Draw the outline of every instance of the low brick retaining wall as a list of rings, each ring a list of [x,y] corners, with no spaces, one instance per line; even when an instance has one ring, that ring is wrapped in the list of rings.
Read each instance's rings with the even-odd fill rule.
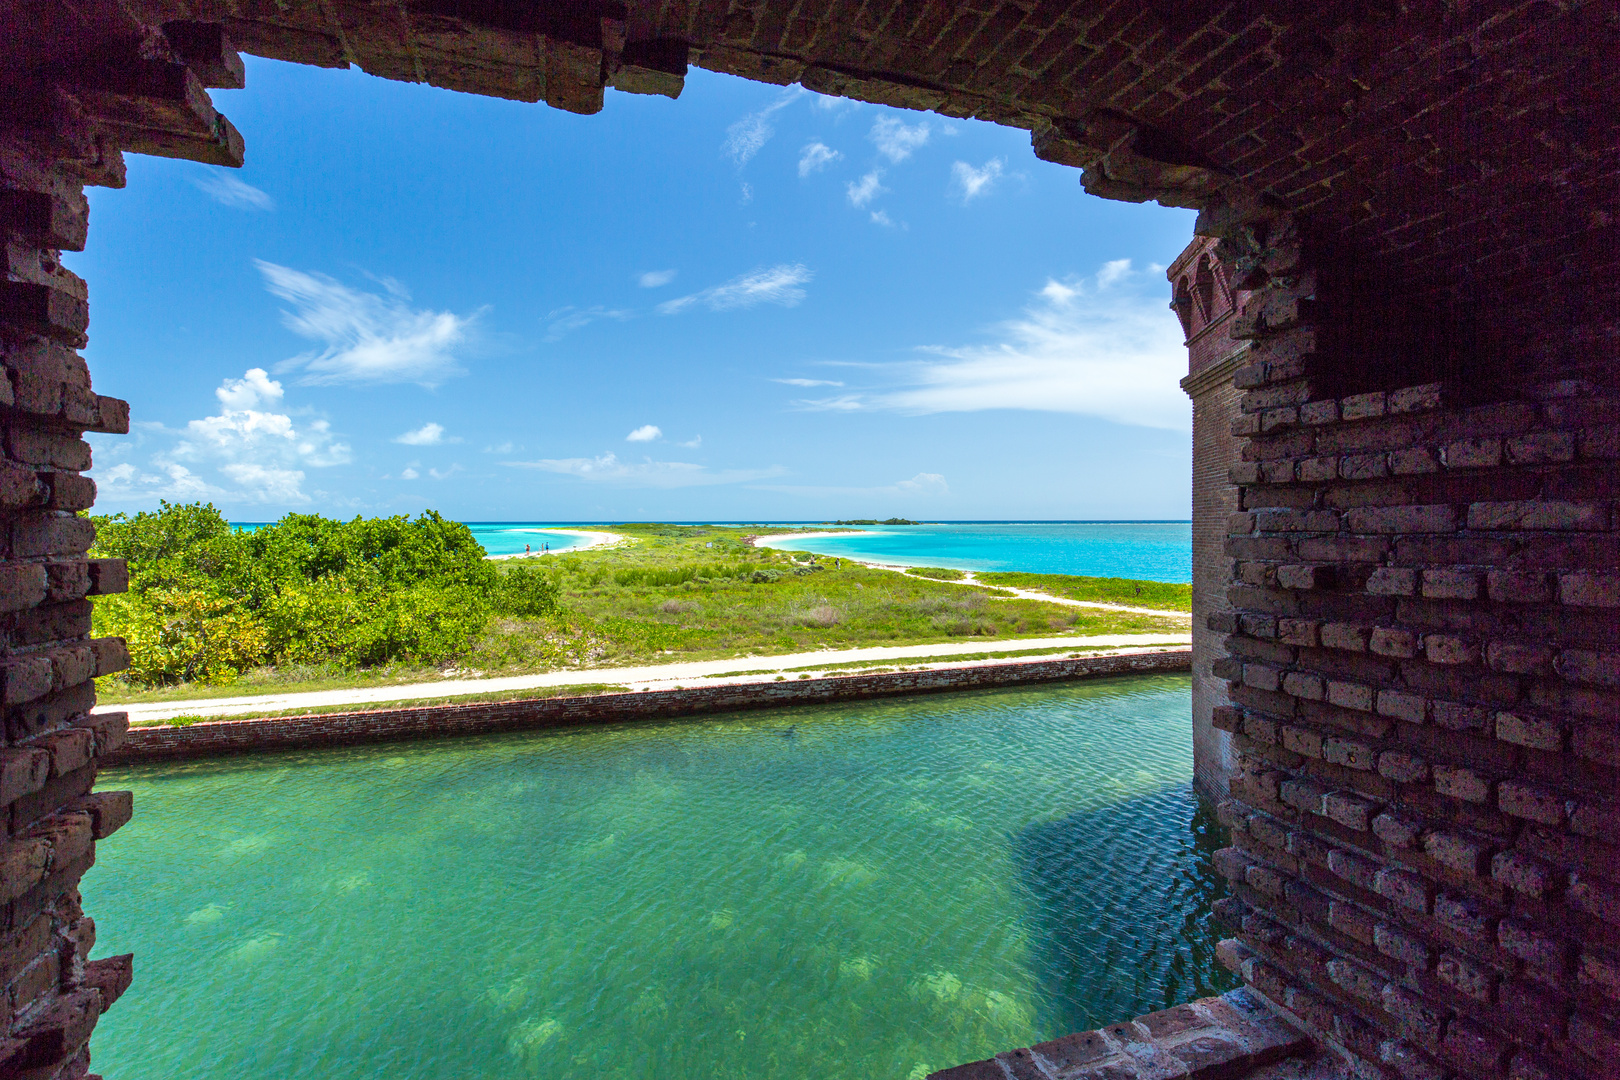
[[[387,708],[289,717],[226,720],[132,728],[122,746],[104,760],[108,765],[165,758],[197,757],[272,749],[341,745],[474,734],[506,730],[588,725],[795,705],[1039,683],[1109,675],[1190,671],[1190,649],[1163,652],[1035,661],[798,680],[494,702]]]

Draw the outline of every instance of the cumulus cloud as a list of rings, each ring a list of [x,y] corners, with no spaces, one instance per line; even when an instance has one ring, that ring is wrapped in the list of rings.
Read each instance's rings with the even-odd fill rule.
[[[266,211],[273,210],[275,205],[271,196],[262,190],[242,181],[230,173],[211,171],[192,180],[193,184],[215,201],[223,205],[235,208]]]
[[[882,170],[874,170],[864,175],[859,181],[848,182],[846,186],[849,201],[855,208],[863,208],[879,195],[888,191],[880,183],[883,174]]]
[[[325,419],[297,419],[282,410],[285,393],[281,382],[270,379],[264,369],[253,368],[239,378],[225,378],[214,392],[222,407],[218,414],[192,420],[179,430],[156,424],[139,425],[136,442],[142,449],[153,443],[161,444],[144,465],[124,460],[95,475],[105,495],[112,501],[198,500],[203,499],[288,505],[312,501],[302,488],[308,470],[350,463],[351,447],[336,438]]]
[[[802,378],[775,378],[770,381],[792,386],[808,388],[822,386],[842,387],[844,383],[840,381]]]
[[[572,476],[589,482],[662,489],[740,483],[781,475],[782,468],[711,470],[701,464],[663,461],[625,462],[609,452],[596,457],[503,462],[509,466]]]
[[[302,272],[261,260],[255,260],[269,291],[293,306],[283,313],[284,322],[293,332],[320,344],[321,349],[286,361],[277,370],[304,370],[303,383],[417,383],[430,388],[463,371],[459,354],[468,346],[471,330],[480,313],[467,316],[411,308],[407,291],[395,281],[384,281],[387,296],[352,289],[323,274]]]
[[[657,288],[670,283],[677,276],[677,271],[673,269],[644,272],[637,277],[637,282],[641,288]]]
[[[718,311],[748,308],[767,303],[788,307],[796,306],[807,295],[803,287],[814,275],[804,264],[784,264],[766,268],[759,268],[721,285],[660,304],[657,309],[663,315],[675,314],[696,306]]]
[[[926,120],[913,125],[908,125],[897,117],[889,116],[880,116],[875,119],[868,136],[880,153],[896,164],[902,162],[927,143],[931,134],[930,124]]]
[[[626,437],[626,441],[633,442],[649,442],[661,439],[663,434],[660,428],[654,425],[648,424],[632,430]]]
[[[818,141],[814,141],[808,144],[802,149],[798,165],[799,176],[803,178],[825,167],[844,156],[839,152]]]
[[[407,480],[414,480],[419,478],[420,474],[415,466],[407,466],[400,474],[402,479]]]
[[[1003,175],[1004,163],[999,157],[988,160],[982,167],[977,168],[963,161],[956,161],[952,167],[951,189],[964,205],[975,198],[988,193]]]
[[[440,445],[446,443],[461,442],[459,438],[446,438],[445,427],[435,422],[427,422],[422,427],[397,435],[392,441],[403,445],[422,446]]]
[[[985,344],[922,347],[922,360],[878,369],[878,387],[825,398],[798,401],[799,408],[821,411],[889,410],[915,414],[1018,409],[1088,415],[1120,423],[1183,431],[1190,427],[1189,409],[1177,383],[1187,363],[1178,324],[1165,317],[1157,281],[1143,281],[1148,275],[1132,269],[1129,260],[1115,260],[1087,279],[1048,280],[1020,315],[993,327],[997,340]]]
[[[746,164],[769,140],[774,133],[773,116],[803,93],[802,88],[793,87],[787,90],[774,102],[760,110],[746,115],[728,127],[727,136],[722,148],[724,153],[740,167]]]

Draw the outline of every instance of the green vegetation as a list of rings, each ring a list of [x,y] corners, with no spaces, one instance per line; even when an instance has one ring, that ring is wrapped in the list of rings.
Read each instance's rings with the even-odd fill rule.
[[[528,559],[487,560],[466,527],[433,514],[341,522],[297,514],[255,531],[232,531],[211,506],[165,506],[158,513],[102,518],[95,554],[131,560],[131,592],[96,600],[96,634],[126,636],[135,660],[130,672],[101,680],[104,700],[130,702],[402,684],[446,677],[479,677],[643,663],[775,655],[825,648],[921,644],[969,639],[1000,643],[1033,636],[1185,632],[1184,621],[1139,614],[1079,609],[887,571],[750,545],[753,529],[648,524],[612,526],[629,544]]]
[[[962,571],[953,569],[930,567],[911,567],[906,570],[909,575],[937,580],[950,581],[961,581],[965,576]]]
[[[1039,591],[1070,599],[1153,608],[1191,613],[1191,585],[1126,579],[1012,572],[980,572],[975,575],[976,582]]]
[[[921,522],[895,517],[881,520],[875,519],[853,519],[836,521],[832,524],[843,526],[874,525],[917,525]]]

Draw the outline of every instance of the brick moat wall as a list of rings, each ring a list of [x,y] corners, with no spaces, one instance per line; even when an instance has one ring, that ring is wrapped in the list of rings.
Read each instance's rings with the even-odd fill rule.
[[[1014,686],[1103,676],[1188,671],[1191,652],[1182,649],[1146,654],[1012,662],[1001,664],[771,682],[682,688],[497,702],[386,708],[295,717],[212,721],[181,726],[159,725],[132,728],[113,759],[119,763],[166,758],[194,757],[301,747],[341,745],[671,718],[796,705],[844,702],[892,696]]]
[[[1232,699],[1215,721],[1231,734],[1239,768],[1221,812],[1235,843],[1216,858],[1236,893],[1220,912],[1239,932],[1222,956],[1249,984],[1326,1038],[1405,1077],[1613,1077],[1620,1074],[1620,648],[1620,548],[1615,505],[1620,406],[1613,389],[1576,379],[1504,388],[1445,381],[1327,397],[1315,375],[1347,333],[1298,248],[1286,235],[1253,257],[1272,262],[1272,282],[1252,299],[1234,331],[1255,341],[1240,372],[1242,461],[1231,469],[1243,503],[1227,524],[1231,610],[1210,616],[1231,657],[1216,664]]]

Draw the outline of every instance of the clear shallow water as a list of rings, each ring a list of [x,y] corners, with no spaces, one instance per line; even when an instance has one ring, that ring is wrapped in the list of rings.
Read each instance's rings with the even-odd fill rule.
[[[1067,523],[1062,521],[1027,523],[943,523],[912,526],[862,526],[870,535],[782,541],[770,546],[904,565],[925,565],[970,570],[1066,574],[1183,583],[1191,582],[1191,528],[1188,522]]]
[[[1153,677],[575,730],[107,770],[103,787],[135,789],[138,816],[101,849],[83,888],[98,925],[98,955],[135,951],[137,983],[97,1027],[97,1070],[125,1078],[488,1077],[805,1080],[833,1077],[904,1078],[1227,988],[1206,922],[1217,884],[1207,858],[1219,844],[1211,816],[1191,796],[1187,678]]]
[[[468,527],[479,544],[491,555],[523,554],[526,543],[535,551],[541,550],[542,544],[548,545],[551,551],[564,551],[583,546],[587,541],[586,537],[563,532],[549,531],[540,523],[468,522]]]

